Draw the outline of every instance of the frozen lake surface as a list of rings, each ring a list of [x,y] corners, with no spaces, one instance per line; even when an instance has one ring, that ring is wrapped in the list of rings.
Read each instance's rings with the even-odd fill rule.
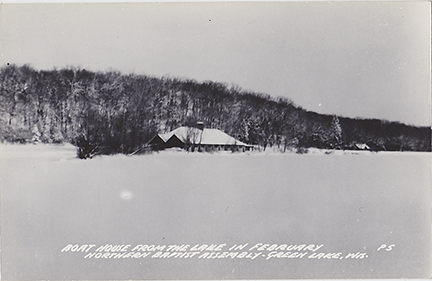
[[[302,155],[292,154],[205,154],[178,152],[166,152],[129,157],[122,155],[96,157],[91,160],[75,159],[75,148],[69,145],[0,145],[1,194],[2,280],[127,279],[242,279],[335,278],[429,278],[431,273],[430,153],[377,153],[345,154],[338,152],[328,155],[317,153]],[[84,259],[85,253],[60,252],[68,244],[160,245],[226,244],[225,249],[234,244],[241,245],[247,244],[246,251],[257,243],[284,245],[323,245],[316,253],[342,253],[341,258],[331,259],[310,259],[311,250],[303,259],[268,258],[269,251],[263,250],[257,259],[235,258],[207,259],[201,258]],[[351,253],[364,253],[364,258],[344,258]],[[383,244],[394,246],[389,249],[376,250]]]

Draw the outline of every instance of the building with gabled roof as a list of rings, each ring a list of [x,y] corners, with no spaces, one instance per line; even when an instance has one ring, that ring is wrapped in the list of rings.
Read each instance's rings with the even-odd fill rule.
[[[208,129],[203,127],[202,124],[198,124],[198,127],[189,127],[183,126],[164,134],[159,134],[152,139],[149,144],[155,150],[161,150],[167,148],[179,147],[189,151],[243,151],[252,150],[253,146],[247,144],[236,139],[217,129]]]

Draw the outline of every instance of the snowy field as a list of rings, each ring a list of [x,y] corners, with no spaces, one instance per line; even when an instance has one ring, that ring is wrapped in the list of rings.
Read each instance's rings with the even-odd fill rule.
[[[0,144],[2,271],[2,280],[151,279],[251,279],[330,278],[427,278],[431,275],[430,237],[430,153],[353,153],[335,152],[329,155],[317,150],[301,155],[293,153],[203,154],[174,151],[128,157],[123,155],[94,157],[91,161],[76,159],[74,147],[50,145],[10,145]],[[60,252],[67,244],[80,245],[165,245],[227,244],[225,249],[235,244],[246,245],[245,250],[252,254],[261,253],[257,258],[150,258],[128,259],[84,258],[86,252]],[[270,250],[248,250],[257,243],[273,245],[324,245],[315,252],[309,251],[304,258],[269,258]],[[312,253],[339,254],[336,258],[308,258]],[[345,256],[357,253],[364,255],[354,258]],[[384,244],[394,246],[376,251]]]

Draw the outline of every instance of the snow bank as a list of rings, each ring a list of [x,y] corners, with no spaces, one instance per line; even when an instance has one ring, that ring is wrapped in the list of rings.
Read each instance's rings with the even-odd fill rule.
[[[120,154],[114,155],[100,155],[88,161],[101,158],[106,159],[127,159],[131,157],[145,157],[170,156],[206,157],[209,156],[233,156],[237,157],[256,156],[275,156],[314,155],[337,156],[348,155],[411,155],[431,155],[427,152],[389,152],[383,151],[379,152],[361,151],[337,150],[331,150],[312,148],[308,148],[304,153],[299,154],[296,149],[288,149],[284,152],[278,148],[269,148],[259,151],[258,150],[242,152],[221,151],[205,152],[189,152],[179,148],[171,148],[160,151],[141,155],[128,156]],[[20,159],[48,161],[59,161],[78,160],[76,153],[76,148],[70,144],[44,144],[40,143],[32,144],[22,144],[0,143],[0,161],[10,159]]]
[[[76,149],[73,145],[69,144],[44,144],[40,143],[32,144],[20,144],[4,143],[0,143],[0,160],[15,158],[27,159],[54,160],[64,161],[76,158]]]

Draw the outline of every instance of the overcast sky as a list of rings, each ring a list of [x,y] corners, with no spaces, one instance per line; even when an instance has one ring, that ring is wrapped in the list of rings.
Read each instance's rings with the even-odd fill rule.
[[[430,125],[430,2],[280,2],[276,3],[259,3],[119,4],[44,4],[2,5],[0,9],[0,62],[3,67],[6,63],[29,64],[38,70],[75,66],[93,70],[118,70],[124,72],[160,76],[167,75],[194,79],[198,81],[210,80],[235,84],[246,89],[271,95],[288,97],[296,104],[308,110],[351,117],[377,118],[417,125]]]

